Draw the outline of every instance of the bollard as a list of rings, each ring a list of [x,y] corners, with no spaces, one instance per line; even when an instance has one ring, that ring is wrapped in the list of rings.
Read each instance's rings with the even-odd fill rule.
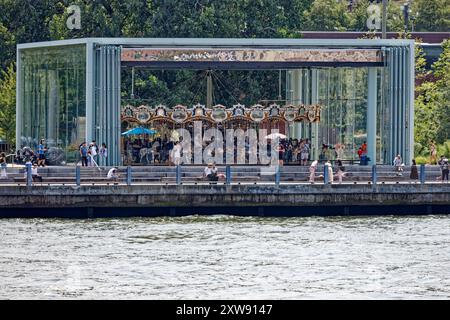
[[[81,178],[80,167],[78,166],[76,166],[76,185],[79,186],[80,186],[81,182]]]
[[[420,183],[423,184],[425,183],[425,166],[426,165],[422,164],[420,166]]]
[[[176,167],[176,184],[179,185],[181,184],[181,167],[182,166],[178,165]]]
[[[326,165],[324,165],[324,184],[328,184],[329,183],[328,170],[328,166]]]
[[[32,186],[32,178],[31,165],[32,167],[31,163],[27,163],[26,166],[26,185],[28,186]]]
[[[231,166],[227,165],[226,168],[226,184],[229,185],[231,184]]]
[[[276,185],[279,185],[280,183],[280,167],[281,166],[277,165],[275,175],[275,181]]]
[[[374,165],[376,164],[372,165],[372,182],[375,186],[377,183],[377,174],[376,165]]]
[[[127,185],[130,186],[132,181],[132,173],[131,166],[128,166],[127,169]]]

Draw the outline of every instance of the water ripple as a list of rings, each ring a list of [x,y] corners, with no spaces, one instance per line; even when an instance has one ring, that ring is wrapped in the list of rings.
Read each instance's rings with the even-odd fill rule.
[[[79,220],[21,219],[0,220],[0,298],[114,299],[303,299],[315,298],[332,299],[376,299],[434,298],[445,299],[450,298],[450,216],[398,217],[356,217],[264,218],[217,215],[155,218]]]

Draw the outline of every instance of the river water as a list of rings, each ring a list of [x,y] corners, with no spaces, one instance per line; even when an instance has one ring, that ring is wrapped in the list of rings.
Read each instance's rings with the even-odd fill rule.
[[[35,299],[227,299],[401,299],[450,298],[450,216],[400,217],[258,218],[217,215],[170,218],[75,220],[29,219],[0,219],[0,299],[30,298]]]

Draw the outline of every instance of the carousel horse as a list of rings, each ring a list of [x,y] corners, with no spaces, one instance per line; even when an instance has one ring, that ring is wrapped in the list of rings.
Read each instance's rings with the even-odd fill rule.
[[[152,162],[152,149],[150,148],[141,148],[139,154],[140,158],[139,162],[144,164],[147,165]]]

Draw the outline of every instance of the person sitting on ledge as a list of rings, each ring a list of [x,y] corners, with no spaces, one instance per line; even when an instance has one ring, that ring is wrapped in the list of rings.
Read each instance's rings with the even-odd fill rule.
[[[210,181],[218,181],[217,168],[216,169],[213,165],[213,163],[208,163],[207,167],[205,167],[204,171],[203,176]]]
[[[225,175],[220,173],[218,173],[218,170],[214,163],[208,163],[207,167],[205,167],[203,175],[203,178],[205,178],[209,180],[210,181],[215,182],[219,180],[220,179],[225,179]]]
[[[119,174],[117,172],[117,168],[111,168],[108,173],[107,176],[107,177],[109,180],[113,180],[115,181],[119,178]]]
[[[32,178],[33,182],[42,182],[42,175],[41,177],[38,173],[38,165],[39,164],[35,163],[32,168],[31,170]]]

